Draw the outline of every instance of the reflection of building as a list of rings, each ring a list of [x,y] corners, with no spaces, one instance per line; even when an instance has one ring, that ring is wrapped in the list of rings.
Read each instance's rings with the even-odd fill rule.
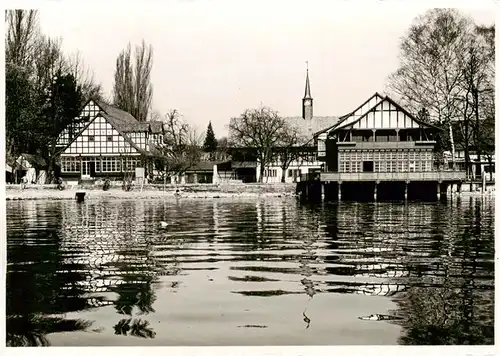
[[[85,271],[86,279],[78,283],[82,288],[91,293],[111,291],[118,285],[138,283],[140,279],[149,280],[156,275],[155,264],[151,257],[146,238],[142,231],[144,224],[144,201],[138,202],[127,202],[123,204],[95,204],[73,205],[63,210],[61,233],[61,251],[65,257],[65,264],[81,266]],[[122,220],[118,217],[127,217]]]

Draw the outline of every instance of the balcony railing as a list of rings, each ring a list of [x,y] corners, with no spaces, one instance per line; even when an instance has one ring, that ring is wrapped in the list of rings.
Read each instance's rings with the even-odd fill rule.
[[[436,141],[398,141],[376,142],[359,142],[351,141],[349,142],[338,142],[336,143],[339,149],[377,149],[409,149],[417,147],[422,148],[427,148],[431,149],[434,148]]]
[[[338,172],[322,172],[319,178],[323,181],[461,181],[466,179],[466,171],[429,171],[427,172],[358,172],[354,173]]]

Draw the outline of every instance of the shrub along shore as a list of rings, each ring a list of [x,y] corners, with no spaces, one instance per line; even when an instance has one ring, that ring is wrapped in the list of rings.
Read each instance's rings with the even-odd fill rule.
[[[290,197],[295,196],[296,185],[284,183],[282,184],[264,184],[252,183],[250,184],[222,184],[218,185],[208,184],[157,185],[152,185],[136,186],[130,191],[125,191],[120,187],[114,186],[107,190],[103,190],[103,186],[86,185],[68,186],[63,190],[59,190],[56,185],[28,185],[24,188],[20,185],[6,185],[6,200],[36,200],[40,199],[53,200],[62,200],[75,199],[76,192],[85,192],[85,199],[96,199],[107,198],[114,199],[175,198],[233,198],[276,197]]]

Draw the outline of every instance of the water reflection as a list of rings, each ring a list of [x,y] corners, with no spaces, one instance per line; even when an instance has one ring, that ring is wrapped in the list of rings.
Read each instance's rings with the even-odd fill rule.
[[[178,300],[174,310],[181,315],[190,315],[194,306],[173,297],[194,298],[202,293],[195,305],[199,313],[185,320],[196,320],[215,308],[210,295],[222,298],[218,304],[222,311],[213,322],[223,327],[222,313],[235,322],[234,329],[242,328],[282,330],[284,334],[294,332],[293,323],[275,325],[280,306],[259,314],[257,306],[277,300],[285,301],[286,315],[300,323],[300,329],[318,338],[328,322],[313,311],[321,297],[340,295],[363,299],[365,305],[371,305],[379,297],[395,302],[393,310],[369,310],[367,314],[351,316],[355,320],[369,314],[385,316],[379,319],[361,318],[360,323],[391,323],[400,325],[402,331],[398,343],[406,344],[493,344],[493,314],[494,200],[472,198],[452,201],[447,204],[398,204],[344,203],[310,206],[279,199],[244,201],[147,201],[89,201],[83,204],[73,202],[9,201],[7,221],[7,344],[11,346],[48,345],[48,334],[66,331],[86,331],[148,339],[163,339],[167,345],[174,330],[166,327],[170,324],[182,325],[183,319],[167,312],[169,301]],[[104,327],[105,314],[108,319],[112,309],[112,327]],[[167,230],[159,228],[159,221],[170,222]],[[84,311],[92,311],[95,320],[87,320]],[[332,343],[326,331],[323,339],[310,339]],[[244,307],[247,302],[255,307]]]
[[[149,326],[149,322],[145,320],[128,318],[129,319],[122,319],[114,326],[115,334],[118,335],[122,335],[126,336],[129,335],[144,338],[154,338],[156,334],[153,329],[148,327]]]
[[[397,301],[405,318],[404,326],[406,333],[400,339],[400,343],[417,345],[428,344],[465,344],[469,345],[486,344],[494,344],[494,316],[493,312],[494,290],[494,266],[493,262],[494,252],[494,236],[486,231],[494,231],[493,204],[484,204],[483,200],[470,198],[467,204],[457,204],[454,215],[451,211],[445,212],[448,223],[447,227],[457,235],[446,235],[443,241],[447,251],[442,252],[441,263],[434,262],[434,272],[424,279],[424,283],[416,284]],[[456,226],[465,227],[457,231]]]

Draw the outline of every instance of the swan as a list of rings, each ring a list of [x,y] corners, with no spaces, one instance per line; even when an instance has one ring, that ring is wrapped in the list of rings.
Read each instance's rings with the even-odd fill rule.
[[[160,221],[160,227],[162,228],[166,228],[168,225],[168,223],[164,221]]]

